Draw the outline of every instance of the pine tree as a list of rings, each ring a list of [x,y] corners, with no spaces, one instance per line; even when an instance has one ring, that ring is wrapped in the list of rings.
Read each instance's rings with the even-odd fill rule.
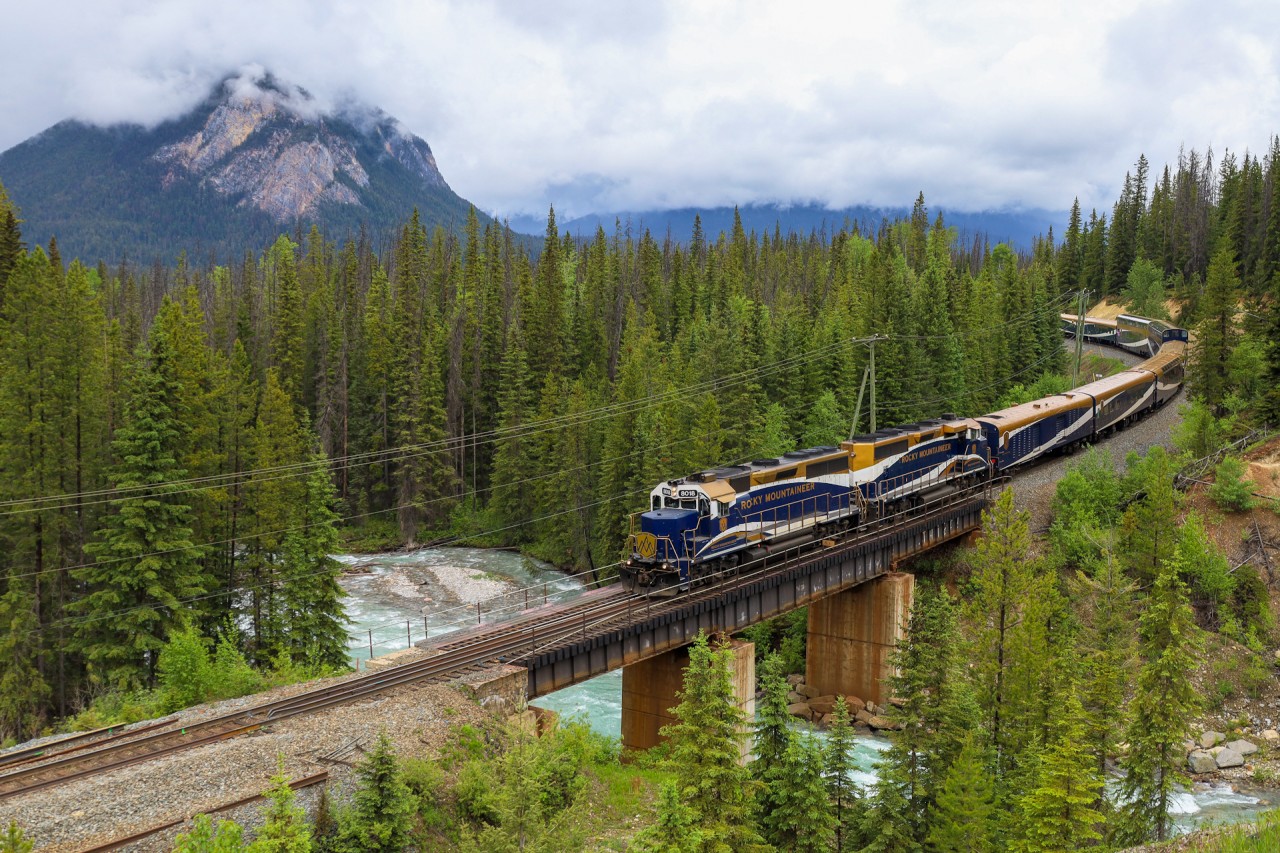
[[[0,597],[0,660],[5,661],[0,671],[0,737],[22,741],[35,735],[43,725],[51,691],[39,668],[40,633],[36,599],[31,578],[9,577],[7,590]],[[14,575],[22,575],[18,569]]]
[[[30,853],[34,846],[34,842],[26,838],[24,833],[15,820],[11,820],[8,825],[3,836],[0,836],[0,853]]]
[[[992,509],[983,513],[983,534],[973,556],[973,592],[964,605],[977,704],[994,753],[997,780],[1006,779],[1037,720],[1035,710],[1042,676],[1052,666],[1045,645],[1046,613],[1052,608],[1052,577],[1045,573],[1040,561],[1028,557],[1030,538],[1027,513],[1016,511],[1012,491],[1005,488]]]
[[[1152,839],[1163,841],[1170,832],[1169,814],[1176,786],[1186,783],[1182,771],[1186,756],[1181,744],[1187,739],[1189,723],[1200,710],[1201,698],[1192,680],[1202,644],[1181,578],[1178,557],[1163,565],[1139,621],[1141,666],[1130,708],[1130,720],[1125,734],[1130,749],[1121,762],[1125,774],[1121,786],[1125,824],[1123,836],[1137,844]]]
[[[123,422],[112,444],[117,462],[111,473],[112,486],[122,495],[110,503],[112,510],[96,541],[86,548],[98,561],[76,573],[88,590],[79,607],[84,616],[77,642],[95,679],[126,690],[153,683],[158,654],[170,631],[187,620],[191,601],[207,589],[198,559],[202,549],[191,542],[191,510],[179,486],[171,484],[187,475],[175,459],[182,438],[175,412],[176,388],[166,377],[166,359],[171,358],[163,337],[156,336],[144,357],[135,364]]]
[[[285,540],[281,572],[282,627],[285,641],[296,664],[324,669],[345,669],[347,665],[347,619],[341,598],[346,594],[338,582],[340,564],[330,556],[340,550],[337,528],[338,515],[333,511],[334,490],[325,459],[318,452],[312,457],[313,467],[305,481],[305,496],[298,509],[298,514]]]
[[[304,304],[299,282],[295,252],[298,246],[282,235],[271,248],[266,259],[272,274],[267,287],[274,287],[275,312],[272,318],[271,363],[277,370],[281,386],[295,405],[301,406],[303,402],[304,334]]]
[[[373,749],[357,768],[359,782],[354,797],[354,808],[345,817],[339,832],[338,849],[355,853],[400,853],[409,841],[410,819],[414,809],[412,793],[402,779],[402,772],[390,740],[385,731],[379,733]]]
[[[278,773],[273,777],[271,786],[266,793],[269,804],[265,812],[263,825],[250,845],[246,848],[248,853],[310,853],[313,847],[311,829],[304,809],[296,804],[294,791],[289,784],[289,778],[283,767],[282,757]]]
[[[1148,583],[1155,579],[1162,565],[1172,553],[1176,542],[1178,497],[1173,487],[1173,468],[1172,461],[1163,447],[1155,445],[1130,473],[1133,489],[1143,496],[1127,509],[1122,519],[1118,550],[1128,571],[1141,582]]]
[[[236,822],[227,820],[219,820],[216,824],[208,814],[199,814],[194,817],[191,831],[187,833],[178,833],[172,853],[240,853],[246,849],[242,839],[243,830]]]
[[[828,390],[821,394],[809,409],[804,421],[804,428],[801,440],[802,447],[808,447],[837,445],[847,437],[849,425],[848,420],[841,412],[834,391]]]
[[[732,652],[727,645],[719,642],[713,647],[704,635],[700,635],[689,648],[689,663],[685,672],[683,689],[678,695],[680,702],[673,712],[678,721],[662,729],[671,744],[671,765],[680,788],[681,799],[691,810],[703,851],[762,849],[764,845],[753,822],[754,803],[760,786],[741,763],[745,718],[736,701],[731,675]]]
[[[993,853],[996,849],[994,783],[977,736],[971,733],[963,741],[959,753],[944,777],[928,819],[929,827],[924,848],[930,853]]]
[[[703,848],[702,836],[696,824],[696,817],[692,809],[681,800],[681,788],[674,780],[667,780],[660,788],[657,809],[657,821],[637,834],[633,840],[630,848],[638,853],[699,853]]]
[[[1052,853],[1077,850],[1102,840],[1098,827],[1103,823],[1103,814],[1096,809],[1103,787],[1103,778],[1087,749],[1082,707],[1075,693],[1071,691],[1065,704],[1058,711],[1057,738],[1040,758],[1036,787],[1024,795],[1019,802],[1020,818],[1024,833],[1015,848],[1030,853]]]
[[[788,781],[786,763],[790,749],[795,738],[790,727],[791,720],[787,708],[788,686],[780,657],[771,651],[759,666],[759,687],[763,694],[757,707],[757,716],[754,731],[754,761],[750,764],[751,775],[761,784],[756,801],[758,820],[763,838],[775,847],[784,847],[792,838],[780,824],[776,814],[793,793],[785,788]]]
[[[1211,406],[1218,417],[1225,413],[1224,403],[1231,386],[1230,380],[1231,358],[1239,336],[1234,324],[1239,286],[1236,263],[1229,247],[1224,246],[1215,252],[1210,263],[1203,296],[1198,307],[1200,321],[1195,327],[1195,345],[1191,350],[1188,383],[1195,394]]]
[[[927,833],[927,815],[966,732],[972,724],[975,711],[962,664],[958,630],[950,598],[945,591],[922,587],[914,600],[906,638],[892,654],[894,673],[889,680],[890,691],[901,701],[886,712],[900,727],[893,735],[891,746],[882,756],[873,810],[885,825],[902,823],[916,844],[922,843]],[[882,811],[884,803],[900,804],[900,813],[889,815]],[[884,787],[897,789],[895,796],[886,795]]]
[[[766,840],[771,840],[775,847],[800,853],[826,853],[834,840],[834,815],[822,776],[822,750],[815,736],[802,734],[792,739],[784,754],[782,763],[772,783],[778,786],[780,795],[767,821],[762,822]]]
[[[862,814],[861,801],[857,787],[853,780],[855,739],[848,707],[844,697],[837,698],[829,730],[823,773],[833,814],[834,852],[841,853],[852,848]]]

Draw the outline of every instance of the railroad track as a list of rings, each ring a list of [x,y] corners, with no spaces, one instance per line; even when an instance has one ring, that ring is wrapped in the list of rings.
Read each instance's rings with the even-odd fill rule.
[[[123,732],[93,732],[5,756],[0,762],[0,801],[244,734],[278,722],[415,683],[436,683],[480,671],[498,662],[518,663],[580,636],[584,638],[630,624],[642,607],[646,618],[723,594],[730,589],[785,569],[796,559],[820,547],[816,544],[783,550],[728,571],[690,593],[666,600],[630,594],[617,585],[593,590],[570,603],[535,608],[498,624],[480,626],[432,647],[436,655],[185,726],[165,721]],[[929,504],[876,520],[847,533],[832,535],[840,547],[881,532],[902,520],[932,511]],[[971,487],[934,504],[947,504],[972,497],[982,490]]]
[[[530,614],[450,642],[438,655],[240,711],[183,726],[161,723],[57,750],[64,742],[41,746],[11,763],[21,766],[0,774],[0,800],[10,798],[254,731],[266,725],[358,699],[370,697],[406,684],[441,681],[482,670],[493,663],[535,650],[531,642],[552,643],[583,630],[592,630],[602,618],[611,618],[625,611],[628,595],[620,589],[605,588],[589,598],[557,608],[558,613]]]

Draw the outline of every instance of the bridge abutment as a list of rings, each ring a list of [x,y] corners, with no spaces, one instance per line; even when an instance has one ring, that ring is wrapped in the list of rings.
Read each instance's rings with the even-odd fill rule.
[[[808,604],[806,683],[816,688],[824,695],[853,695],[881,706],[888,698],[887,679],[892,671],[890,656],[899,641],[906,633],[914,591],[914,576],[907,573],[891,572],[863,584]]]
[[[680,704],[676,694],[682,689],[685,669],[689,661],[688,648],[682,647],[623,667],[621,736],[623,749],[644,750],[657,745],[665,740],[660,733],[661,727],[677,722],[670,710]],[[755,648],[753,643],[733,639],[730,645],[732,652],[732,680],[739,707],[744,711],[749,725],[755,714]],[[750,748],[748,743],[744,748],[744,760]]]

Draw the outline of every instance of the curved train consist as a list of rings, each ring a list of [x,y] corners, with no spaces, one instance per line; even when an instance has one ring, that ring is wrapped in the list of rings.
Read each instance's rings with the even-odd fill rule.
[[[1069,452],[1131,423],[1167,403],[1182,388],[1187,330],[1127,314],[1114,320],[1085,318],[1081,336],[1092,342],[1109,344],[1150,357],[1132,368],[1059,394],[972,418],[951,415],[855,436],[839,445],[802,449],[745,464],[710,469],[659,484],[651,492],[649,509],[632,517],[628,557],[620,567],[621,580],[632,591],[672,596],[780,546],[790,547],[858,526],[860,522],[1055,454]],[[1063,332],[1075,336],[1077,316],[1063,314]]]

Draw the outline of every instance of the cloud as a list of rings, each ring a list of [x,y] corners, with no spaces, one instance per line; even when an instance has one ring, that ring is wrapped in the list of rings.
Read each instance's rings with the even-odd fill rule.
[[[257,66],[314,94],[314,109],[359,102],[380,107],[430,143],[450,185],[483,208],[498,214],[541,213],[553,201],[564,216],[611,209],[817,200],[831,205],[908,205],[922,189],[929,204],[957,210],[1025,206],[1065,209],[1077,194],[1085,206],[1108,207],[1140,152],[1157,167],[1176,157],[1179,146],[1262,150],[1271,138],[1280,102],[1280,59],[1274,39],[1280,8],[1234,0],[1210,9],[1187,0],[1030,4],[1014,0],[850,3],[833,0],[789,7],[765,0],[607,4],[578,0],[536,3],[456,0],[232,0],[219,4],[172,0],[57,0],[40,4],[21,1],[8,14],[0,67],[14,84],[0,92],[0,148],[7,148],[62,118],[152,124],[192,108],[226,75]]]

